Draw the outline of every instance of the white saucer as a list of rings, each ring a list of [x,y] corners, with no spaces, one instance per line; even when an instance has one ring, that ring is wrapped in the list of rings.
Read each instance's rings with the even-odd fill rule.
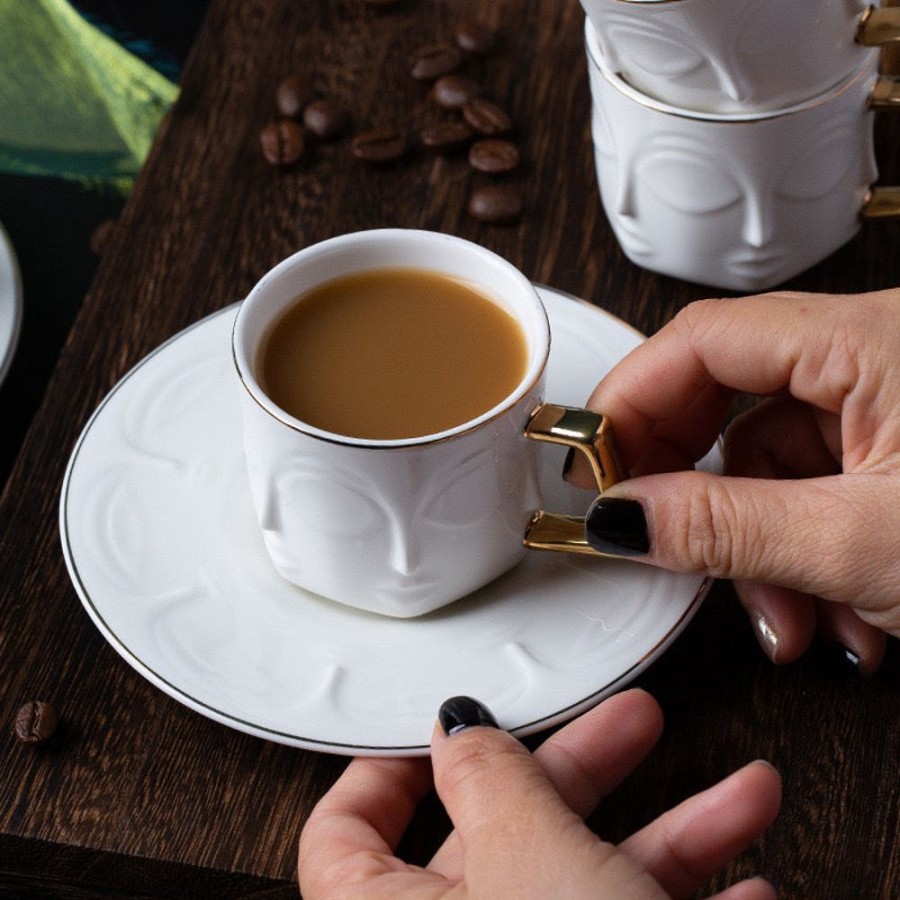
[[[241,731],[294,746],[342,754],[425,755],[439,704],[451,695],[470,694],[487,704],[503,726],[522,736],[567,720],[624,686],[665,650],[697,610],[707,586],[701,577],[677,575],[632,563],[537,552],[491,586],[434,614],[411,620],[388,619],[346,608],[305,592],[283,581],[272,569],[257,528],[244,471],[237,386],[230,350],[230,334],[236,307],[232,305],[176,335],[137,365],[110,393],[88,423],[71,457],[63,486],[59,523],[68,570],[87,612],[113,647],[138,671],[165,692],[197,712]],[[643,338],[632,328],[597,308],[541,287],[551,321],[553,340],[546,399],[568,405],[582,405],[599,377]],[[545,456],[545,507],[562,512],[583,512],[592,496],[561,481],[564,453],[551,446]]]
[[[0,224],[0,384],[2,384],[12,362],[20,331],[22,314],[22,288],[19,269],[12,245],[6,232]]]

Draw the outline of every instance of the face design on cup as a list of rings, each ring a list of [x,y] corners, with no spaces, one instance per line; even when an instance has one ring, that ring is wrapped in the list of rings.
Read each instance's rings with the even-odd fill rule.
[[[763,31],[756,17],[748,17],[748,31],[736,28],[735,39],[726,54],[709,45],[701,31],[679,29],[670,25],[663,26],[649,19],[639,25],[627,19],[616,20],[615,14],[611,14],[604,41],[605,53],[617,70],[627,73],[625,77],[638,87],[652,92],[659,81],[681,88],[699,90],[720,94],[737,104],[749,103],[758,87],[757,71],[765,71],[784,59],[790,48],[777,46],[780,32],[775,29],[761,41],[755,31]]]
[[[524,533],[524,521],[489,522],[484,519],[485,498],[491,498],[498,509],[505,508],[499,499],[511,491],[522,491],[521,485],[511,484],[513,466],[491,464],[492,447],[482,447],[457,457],[440,469],[420,464],[411,453],[401,475],[393,471],[393,466],[361,472],[356,465],[314,455],[291,455],[283,459],[275,473],[266,479],[265,496],[259,517],[270,558],[285,578],[325,597],[403,617],[423,614],[448,602],[445,592],[450,584],[459,592],[460,570],[469,570],[470,592],[485,582],[483,560],[472,558],[473,535],[477,535],[491,566],[495,565],[499,545],[510,546],[509,533]],[[521,554],[517,547],[505,566],[510,567]],[[537,492],[533,485],[530,492],[533,506],[537,506]],[[532,452],[523,439],[523,452]]]
[[[648,134],[629,130],[614,136],[600,104],[595,104],[593,125],[601,193],[609,217],[623,250],[635,263],[684,278],[754,290],[785,279],[811,265],[852,237],[867,185],[878,177],[872,152],[865,152],[859,118],[819,121],[806,130],[794,128],[794,139],[774,154],[764,141],[748,141],[765,159],[742,158],[741,129],[753,129],[752,123],[729,124],[734,140],[729,142],[711,140],[708,132],[673,128]],[[837,235],[830,231],[819,241],[823,221],[847,222],[846,229]]]
[[[661,4],[647,4],[608,0],[600,6],[602,17],[596,36],[610,67],[640,90],[678,104],[698,103],[712,111],[736,110],[759,101],[771,108],[770,98],[778,98],[777,107],[800,98],[794,96],[794,85],[811,86],[801,93],[804,97],[836,80],[831,73],[844,71],[863,51],[853,43],[856,20],[866,5],[858,0],[818,0],[817,9],[805,13],[793,3],[747,0],[731,3],[723,11],[722,0],[708,2],[685,0]]]

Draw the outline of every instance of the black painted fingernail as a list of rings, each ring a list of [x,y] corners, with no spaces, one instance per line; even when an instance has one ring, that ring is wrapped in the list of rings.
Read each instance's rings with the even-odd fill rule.
[[[639,502],[625,498],[607,498],[601,495],[590,507],[585,523],[585,537],[590,546],[600,552],[618,556],[631,557],[644,555],[649,552],[650,546],[646,519],[643,508]]]
[[[466,696],[457,696],[447,700],[441,705],[438,717],[440,726],[445,735],[449,736],[474,726],[485,726],[499,728],[498,724],[488,709],[478,701]]]
[[[832,661],[833,666],[844,671],[853,671],[860,675],[865,674],[861,666],[861,659],[858,653],[857,653],[839,641],[835,641],[828,646],[828,653]]]
[[[570,447],[566,455],[563,467],[562,475],[565,480],[567,478],[571,470],[575,460],[575,447]]]
[[[860,670],[860,656],[850,648],[845,646],[841,646],[846,662],[852,667],[858,671]]]

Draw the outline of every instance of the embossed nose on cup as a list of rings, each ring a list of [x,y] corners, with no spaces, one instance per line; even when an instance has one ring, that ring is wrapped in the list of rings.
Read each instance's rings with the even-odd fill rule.
[[[592,553],[583,536],[583,521],[540,511],[537,447],[540,441],[576,446],[590,458],[599,490],[619,478],[607,421],[597,413],[543,404],[545,371],[551,345],[548,316],[533,285],[507,261],[480,246],[452,236],[408,229],[383,229],[340,236],[300,251],[271,270],[253,289],[236,316],[231,345],[240,386],[244,444],[250,488],[265,546],[276,570],[290,582],[322,596],[362,610],[398,617],[420,616],[475,591],[517,564],[528,547]],[[505,398],[474,419],[435,433],[396,439],[369,439],[338,434],[293,417],[271,399],[260,378],[260,350],[285,311],[301,303],[309,291],[342,276],[420,268],[464,283],[507,311],[522,332],[528,351],[524,374]],[[360,403],[366,403],[366,384],[360,384]],[[471,334],[472,345],[480,348],[478,334]],[[430,303],[424,293],[416,302]]]
[[[865,0],[644,0],[581,0],[610,69],[641,92],[674,106],[708,113],[755,112],[781,109],[826,92],[871,59],[876,47],[900,41],[900,9],[874,8]]]
[[[896,188],[870,187],[878,176],[873,146],[874,109],[897,107],[896,85],[877,76],[877,59],[870,59],[838,86],[810,101],[770,113],[705,114],[670,106],[637,91],[610,68],[601,51],[592,25],[587,21],[585,31],[592,99],[592,127],[598,183],[604,210],[624,253],[636,264],[653,271],[715,287],[747,292],[772,288],[824,259],[856,235],[864,216],[896,216],[900,210]]]

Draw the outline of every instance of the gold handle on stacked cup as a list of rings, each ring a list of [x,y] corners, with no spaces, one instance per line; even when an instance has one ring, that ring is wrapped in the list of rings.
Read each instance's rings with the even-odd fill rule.
[[[861,16],[856,37],[857,42],[864,46],[875,47],[880,47],[900,42],[900,7],[878,7],[870,6]]]
[[[900,218],[900,186],[890,186],[873,186],[867,194],[862,211],[862,216],[867,219]],[[900,111],[900,80],[882,75],[878,79],[868,99],[868,107],[873,110],[888,111]],[[900,7],[880,9],[871,9],[870,13],[887,12],[896,14],[893,18],[896,27],[894,40],[900,42]]]

